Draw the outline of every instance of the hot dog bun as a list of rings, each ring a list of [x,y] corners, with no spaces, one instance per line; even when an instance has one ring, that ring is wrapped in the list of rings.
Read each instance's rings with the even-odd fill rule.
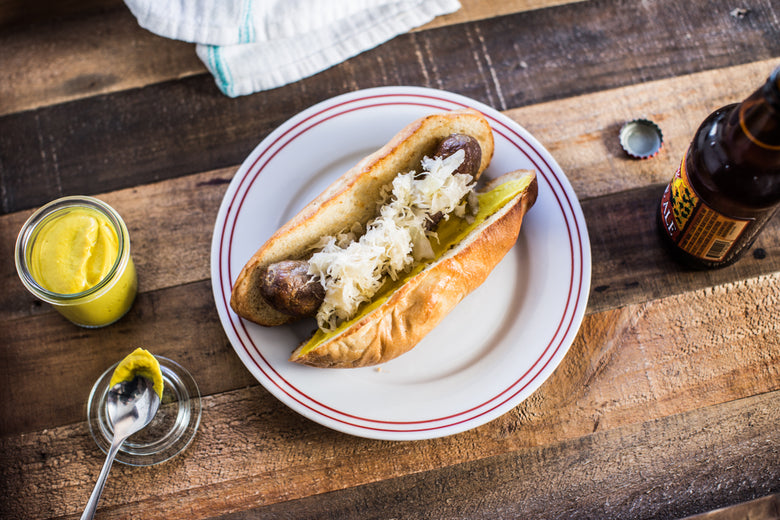
[[[365,158],[343,175],[274,234],[250,259],[239,274],[234,284],[231,297],[231,307],[241,317],[264,326],[277,326],[295,319],[272,308],[260,293],[260,278],[263,268],[278,261],[303,258],[312,252],[308,249],[322,237],[342,232],[356,221],[364,225],[376,214],[378,195],[383,186],[389,184],[398,173],[419,170],[422,157],[431,155],[441,141],[453,132],[470,135],[479,142],[482,152],[477,178],[484,170],[492,158],[494,146],[492,131],[486,118],[476,110],[466,109],[423,117],[406,126],[379,150]]]
[[[310,352],[304,353],[302,344],[291,356],[292,361],[317,367],[346,368],[369,366],[386,362],[410,350],[444,318],[463,298],[483,283],[493,269],[516,242],[524,215],[535,202],[538,190],[535,172],[519,170],[504,175],[488,184],[482,191],[487,191],[498,185],[513,179],[522,179],[525,188],[508,203],[469,233],[467,237],[429,266],[402,285],[382,304]]]

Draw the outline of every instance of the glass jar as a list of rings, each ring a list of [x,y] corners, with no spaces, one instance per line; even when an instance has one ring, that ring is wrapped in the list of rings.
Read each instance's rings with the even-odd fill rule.
[[[22,228],[16,242],[15,261],[18,274],[25,287],[36,297],[50,304],[65,317],[76,325],[89,328],[103,327],[120,319],[131,307],[137,292],[137,275],[130,251],[129,233],[120,215],[107,204],[95,198],[84,196],[72,196],[58,199],[44,206],[31,215]],[[99,228],[101,243],[86,247],[85,243],[95,236],[95,226]],[[102,263],[91,267],[92,275],[100,278],[90,280],[84,262]],[[74,291],[63,287],[80,287]],[[82,229],[85,222],[91,229]]]

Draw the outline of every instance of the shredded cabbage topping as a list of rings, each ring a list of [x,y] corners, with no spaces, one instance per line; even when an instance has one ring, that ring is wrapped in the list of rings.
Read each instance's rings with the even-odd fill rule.
[[[334,330],[340,322],[353,316],[361,304],[370,300],[380,289],[387,275],[394,280],[418,260],[434,257],[430,241],[436,233],[427,229],[433,215],[440,213],[445,220],[452,214],[467,218],[466,205],[474,205],[474,197],[467,197],[474,188],[473,176],[466,174],[453,174],[465,158],[465,151],[459,150],[447,158],[423,158],[422,165],[423,170],[419,175],[414,171],[398,174],[390,186],[385,188],[384,202],[375,218],[367,224],[365,232],[361,235],[362,228],[358,223],[349,230],[334,236],[323,237],[315,247],[318,251],[309,260],[309,274],[321,283],[325,290],[325,298],[317,313],[318,327],[324,331]]]

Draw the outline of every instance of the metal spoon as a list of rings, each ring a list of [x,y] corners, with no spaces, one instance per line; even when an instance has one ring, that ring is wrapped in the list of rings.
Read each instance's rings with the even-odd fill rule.
[[[133,380],[118,383],[109,390],[107,397],[107,406],[108,416],[114,431],[114,437],[96,484],[80,520],[87,520],[93,518],[113,461],[120,447],[128,437],[142,429],[150,423],[160,406],[160,398],[153,389],[153,382],[148,378],[141,376],[136,376]]]

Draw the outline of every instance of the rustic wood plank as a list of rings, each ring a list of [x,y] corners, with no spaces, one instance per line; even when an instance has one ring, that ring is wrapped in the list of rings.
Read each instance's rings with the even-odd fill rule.
[[[696,271],[676,263],[663,244],[656,223],[656,213],[664,185],[657,185],[584,201],[583,208],[591,241],[592,263],[592,290],[588,305],[589,313],[646,301],[682,292],[750,278],[780,271],[780,215],[772,218],[748,251],[734,265],[716,270]]]
[[[769,59],[752,63],[653,81],[507,110],[505,114],[519,123],[536,137],[555,158],[566,174],[581,200],[669,181],[677,168],[699,124],[715,109],[744,99],[764,83],[774,68],[780,65],[780,59]],[[624,153],[619,142],[619,133],[623,123],[637,118],[646,118],[654,121],[661,129],[664,141],[660,152],[651,159],[635,160]]]
[[[127,315],[119,322],[109,327],[98,329],[82,329],[71,324],[49,309],[36,318],[4,322],[4,344],[13,346],[0,350],[0,380],[6,385],[7,399],[0,400],[0,434],[16,433],[83,420],[85,416],[85,405],[92,385],[106,369],[138,347],[144,347],[156,354],[175,360],[193,373],[202,393],[206,395],[257,383],[234,353],[225,335],[216,313],[210,283],[203,282],[176,287],[168,290],[141,293]]]
[[[5,49],[0,58],[0,70],[13,71],[0,77],[0,115],[27,110],[78,99],[206,73],[206,68],[196,56],[193,44],[162,38],[139,27],[136,20],[119,0],[94,0],[90,2],[37,2],[33,10],[27,3],[16,0],[1,0],[0,5],[0,26],[6,26],[0,33],[0,48]],[[518,0],[504,1],[498,6],[486,0],[462,0],[462,9],[450,15],[439,17],[414,31],[418,31],[568,3],[572,0]],[[30,67],[29,63],[46,63],[47,67]]]
[[[522,12],[580,2],[587,0],[504,0],[499,3],[489,0],[460,0],[461,9],[451,14],[439,16],[430,22],[413,31],[417,31],[474,21]]]
[[[429,442],[393,443],[351,438],[316,427],[299,424],[304,420],[285,410],[267,410],[262,394],[248,390],[204,399],[204,420],[198,436],[185,454],[157,467],[138,468],[116,465],[102,500],[101,519],[123,519],[135,508],[153,508],[158,515],[170,519],[210,517],[234,520],[242,518],[385,518],[391,514],[398,518],[495,518],[496,513],[508,516],[677,518],[780,491],[780,470],[778,449],[779,391],[600,432],[512,448],[487,456],[482,446],[494,443],[498,432],[483,427],[477,435],[465,434]],[[71,518],[80,513],[102,461],[83,423],[0,440],[6,477],[0,488],[9,499],[0,518]],[[524,426],[508,435],[519,437],[530,429]],[[458,454],[444,459],[436,456],[443,453]],[[764,476],[760,479],[744,478],[746,474]],[[222,412],[236,414],[229,419]],[[384,508],[393,503],[393,512]]]
[[[521,450],[491,458],[365,485],[360,487],[215,517],[221,520],[239,520],[259,517],[309,519],[370,519],[389,518],[406,519],[591,518],[674,519],[780,491],[780,469],[777,443],[780,437],[772,424],[780,419],[777,409],[779,395],[769,395],[693,412],[535,449]],[[728,509],[695,517],[715,520],[737,518],[776,520],[780,499],[775,495],[764,499],[757,505],[735,507],[731,517]],[[762,480],[744,479],[746,473],[764,475]],[[719,428],[711,427],[716,420]]]
[[[56,329],[47,335],[81,347],[78,357],[70,351],[51,358],[51,350],[14,336],[0,359],[0,380],[14,403],[25,401],[28,406],[1,410],[5,421],[0,448],[0,461],[8,470],[8,494],[29,517],[72,514],[85,501],[102,459],[81,420],[87,388],[79,395],[69,395],[91,370],[95,375],[113,361],[128,344],[144,338],[147,346],[180,361],[191,370],[204,389],[204,411],[200,434],[185,456],[163,466],[137,471],[124,468],[111,475],[118,491],[106,493],[104,504],[120,518],[128,501],[153,503],[166,518],[225,513],[350,487],[582,437],[654,421],[763,394],[763,405],[777,412],[780,387],[780,335],[774,317],[780,309],[780,274],[758,280],[750,280],[587,316],[578,337],[563,362],[539,390],[511,412],[475,430],[447,438],[413,443],[378,442],[350,437],[325,429],[293,413],[259,386],[250,386],[228,345],[218,338],[214,319],[208,321],[205,283],[160,292],[148,310],[162,314],[158,320],[145,319],[148,329],[141,336],[124,334],[120,324],[105,330],[106,337],[79,332],[79,341]],[[675,427],[678,434],[700,432],[682,419]],[[190,312],[182,301],[199,302],[201,310]],[[209,503],[206,496],[230,496],[220,504]],[[46,327],[46,321],[37,321],[19,330]],[[52,380],[44,396],[39,379]],[[54,407],[49,392],[63,397]],[[57,370],[55,381],[45,376]],[[174,320],[182,312],[180,327]]]
[[[31,24],[42,20],[63,19],[95,13],[117,8],[123,4],[122,0],[37,0],[33,2],[22,0],[0,0],[0,29],[6,30],[9,26],[20,24]]]
[[[209,279],[210,275],[210,247],[215,219],[227,186],[237,168],[232,167],[109,193],[98,194],[99,198],[114,207],[125,220],[131,238],[131,251],[139,277],[139,292],[143,293]],[[25,290],[18,278],[13,258],[15,241],[21,227],[32,211],[0,216],[0,281],[7,290],[0,292],[0,308],[4,319],[12,319],[49,313],[52,309],[41,304]]]
[[[18,25],[4,28],[0,33],[0,46],[4,51],[0,56],[0,69],[6,71],[0,78],[0,115],[23,111],[105,93],[140,87],[153,83],[207,72],[205,67],[198,58],[193,44],[162,38],[141,28],[121,1],[115,8],[107,11],[90,12],[68,20],[49,18],[34,25]]]
[[[638,6],[594,0],[399,36],[392,41],[321,74],[282,89],[231,100],[216,92],[210,77],[204,75],[0,117],[0,169],[16,173],[3,176],[2,211],[7,213],[39,205],[64,193],[95,193],[238,164],[265,135],[294,113],[321,100],[346,91],[387,84],[425,85],[460,92],[503,110],[702,70],[702,61],[697,58],[706,52],[708,67],[732,65],[780,56],[780,30],[769,0],[758,1],[744,21],[730,16],[726,0],[699,0],[700,4],[683,7],[671,0]],[[656,48],[641,69],[622,49],[635,47]],[[690,8],[705,13],[695,27],[681,11]],[[675,33],[692,35],[682,46]],[[431,60],[432,50],[447,59]]]

